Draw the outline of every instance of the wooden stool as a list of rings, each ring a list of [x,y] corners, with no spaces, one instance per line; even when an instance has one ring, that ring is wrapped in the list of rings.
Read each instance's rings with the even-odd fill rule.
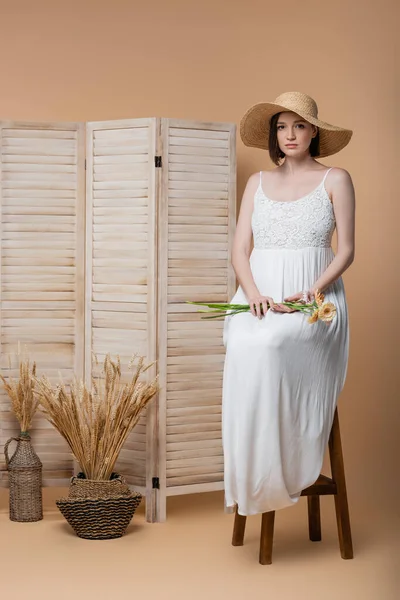
[[[321,541],[321,534],[320,503],[319,495],[334,495],[339,542],[342,559],[353,559],[353,550],[344,469],[338,414],[336,408],[329,440],[329,450],[332,478],[325,476],[321,474],[314,484],[302,491],[301,496],[307,496],[308,504],[309,536],[310,541]],[[275,511],[262,513],[259,562],[264,565],[272,563],[272,553]],[[232,545],[237,546],[243,545],[246,521],[246,516],[239,515],[236,508]]]

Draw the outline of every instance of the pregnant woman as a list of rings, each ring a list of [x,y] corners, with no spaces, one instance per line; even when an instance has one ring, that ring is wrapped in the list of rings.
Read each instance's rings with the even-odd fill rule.
[[[251,312],[225,316],[224,341],[226,351],[223,385],[223,431],[225,502],[227,509],[237,508],[239,515],[250,515],[281,509],[297,502],[302,490],[315,482],[320,473],[338,398],[346,378],[349,349],[349,327],[345,291],[341,276],[354,260],[355,197],[351,177],[345,169],[325,166],[316,159],[336,154],[350,142],[352,131],[319,120],[316,102],[310,96],[297,92],[282,93],[272,102],[257,104],[248,110],[241,121],[241,138],[246,145],[266,149],[276,167],[250,176],[243,195],[232,251],[232,264],[240,284],[231,302],[237,304],[250,304]],[[310,324],[306,315],[288,308],[281,302],[311,299],[317,289],[337,307],[336,317],[328,324],[321,321]],[[337,253],[332,252],[331,241],[335,226],[337,231]]]

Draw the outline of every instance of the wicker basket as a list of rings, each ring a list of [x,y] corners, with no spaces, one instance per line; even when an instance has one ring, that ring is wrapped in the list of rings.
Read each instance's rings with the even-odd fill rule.
[[[10,499],[9,507],[10,515],[10,520],[20,522],[32,522],[41,520],[43,518],[42,497],[42,464],[32,447],[30,435],[25,432],[20,434],[20,438],[10,438],[6,443],[4,447],[6,466],[9,473]],[[8,451],[8,447],[12,441],[17,441],[17,448],[11,458],[9,458]]]
[[[121,537],[124,533],[142,499],[142,495],[138,492],[131,492],[124,479],[119,475],[108,481],[96,481],[84,479],[79,477],[72,477],[68,497],[57,500],[56,504],[60,511],[79,537],[87,539],[108,539]]]

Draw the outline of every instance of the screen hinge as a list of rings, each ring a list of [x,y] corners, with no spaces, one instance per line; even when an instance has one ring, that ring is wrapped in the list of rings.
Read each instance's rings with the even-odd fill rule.
[[[162,167],[162,157],[160,156],[155,156],[155,167],[160,168]]]
[[[152,480],[152,488],[155,489],[160,489],[160,485],[159,478],[157,477],[153,477]]]

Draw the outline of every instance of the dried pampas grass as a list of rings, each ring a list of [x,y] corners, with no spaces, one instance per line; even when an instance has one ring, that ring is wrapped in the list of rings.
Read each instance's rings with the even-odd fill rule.
[[[134,355],[129,364],[129,368],[135,370],[127,384],[122,382],[120,358],[115,361],[107,354],[100,374],[97,378],[93,377],[91,391],[82,381],[74,380],[68,392],[63,382],[54,388],[45,375],[36,382],[35,392],[38,396],[41,411],[66,440],[87,479],[98,480],[109,480],[122,447],[127,437],[138,421],[141,412],[158,391],[158,377],[149,383],[138,380],[154,363],[144,366],[144,358]]]
[[[13,411],[19,423],[22,434],[27,433],[31,427],[33,418],[38,406],[38,400],[34,394],[34,390],[36,378],[36,363],[30,364],[30,360],[26,355],[26,349],[24,354],[21,353],[19,344],[17,354],[19,365],[19,380],[14,380],[11,376],[5,377],[0,373],[0,378],[6,391],[10,398]],[[9,370],[11,370],[11,359],[9,356]]]

